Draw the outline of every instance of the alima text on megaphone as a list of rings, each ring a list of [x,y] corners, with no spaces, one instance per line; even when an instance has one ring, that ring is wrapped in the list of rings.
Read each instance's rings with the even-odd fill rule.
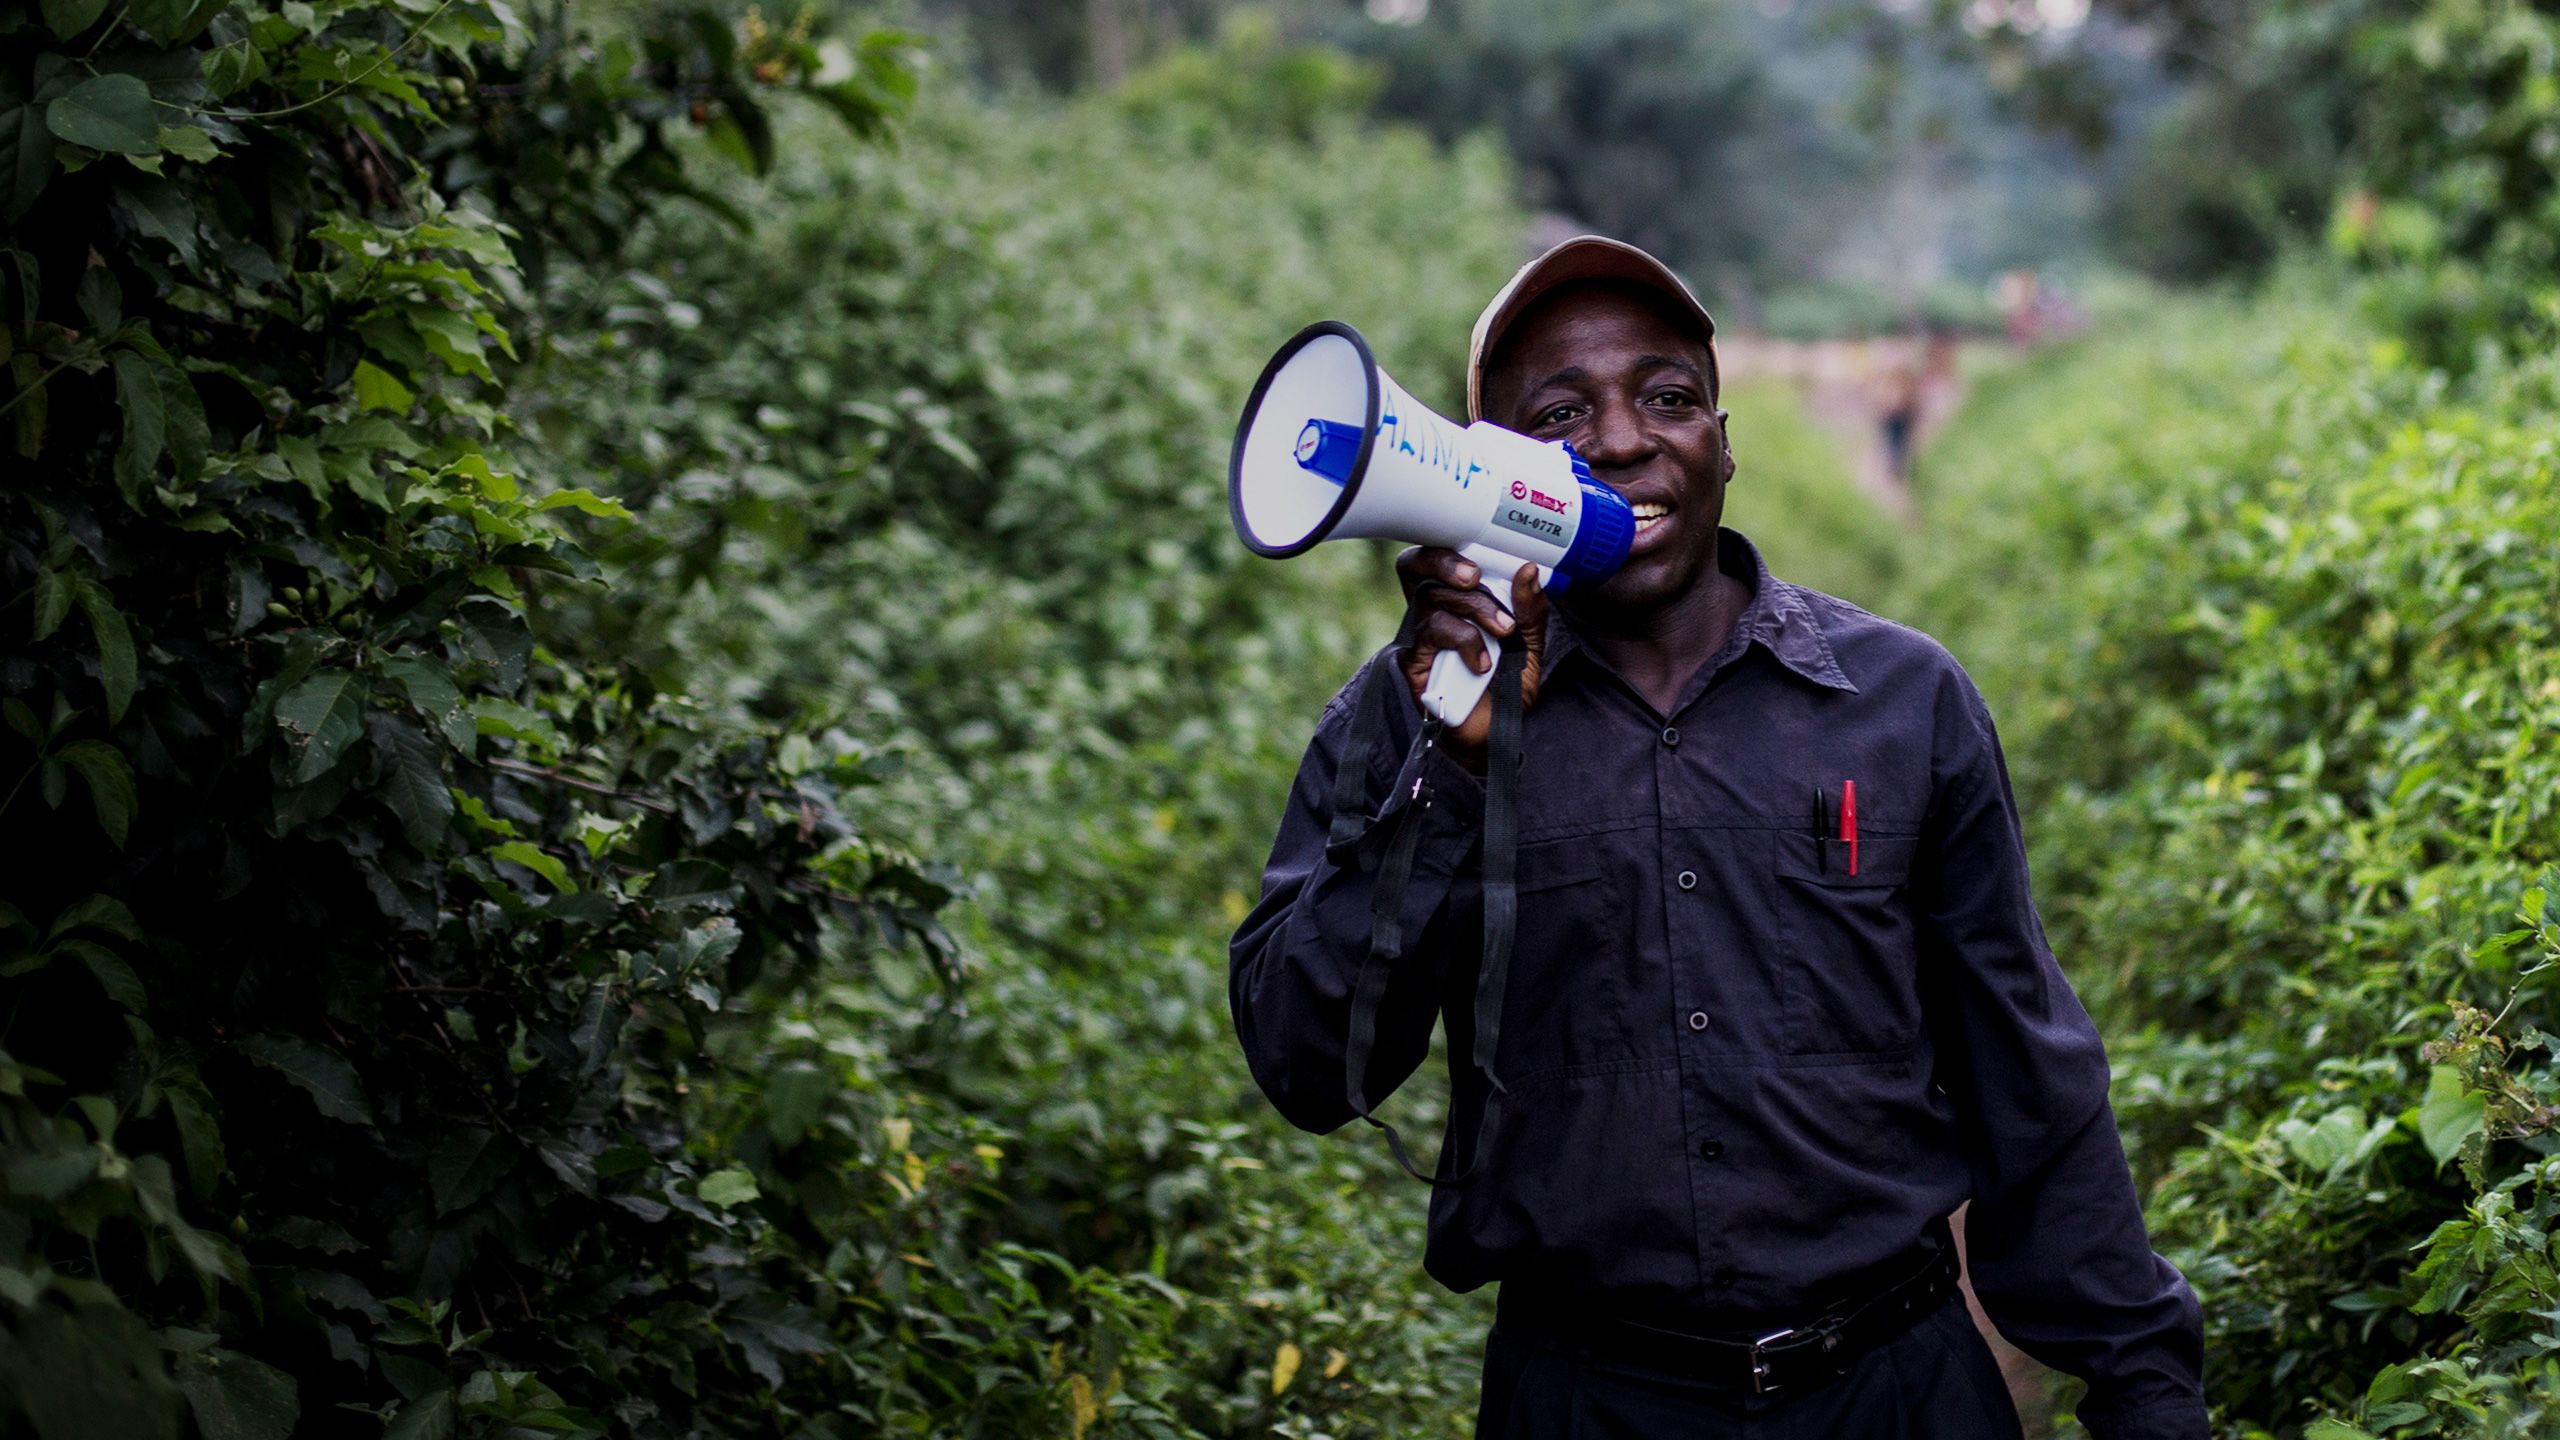
[[[1554,593],[1605,580],[1624,562],[1636,525],[1626,501],[1593,475],[1568,444],[1540,442],[1486,421],[1463,427],[1418,403],[1380,369],[1363,337],[1349,324],[1327,321],[1308,326],[1280,348],[1258,378],[1240,419],[1229,466],[1231,514],[1240,537],[1256,554],[1285,559],[1330,539],[1382,538],[1455,549],[1477,564],[1493,597],[1510,609],[1510,581],[1524,563],[1539,565],[1541,584]],[[1472,713],[1491,681],[1452,649],[1437,656],[1423,695],[1424,709],[1447,724],[1458,725]],[[1486,635],[1487,654],[1499,657],[1498,642]]]

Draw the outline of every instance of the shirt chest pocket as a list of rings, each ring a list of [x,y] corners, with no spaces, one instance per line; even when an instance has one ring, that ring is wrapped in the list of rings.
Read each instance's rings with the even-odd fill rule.
[[[1907,889],[1917,842],[1913,837],[1867,836],[1859,840],[1856,873],[1851,873],[1847,844],[1836,840],[1821,846],[1810,834],[1781,832],[1776,838],[1773,876],[1788,1054],[1894,1051],[1916,1042],[1921,1021],[1916,978],[1916,933]]]

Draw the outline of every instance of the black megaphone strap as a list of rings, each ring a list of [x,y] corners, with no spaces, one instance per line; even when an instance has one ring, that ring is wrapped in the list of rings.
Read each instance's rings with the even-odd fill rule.
[[[1355,979],[1345,1053],[1347,1101],[1358,1116],[1384,1133],[1394,1159],[1409,1176],[1436,1186],[1460,1186],[1475,1175],[1498,1136],[1505,1089],[1496,1072],[1495,1061],[1516,920],[1517,786],[1521,760],[1523,650],[1517,644],[1503,650],[1492,679],[1482,844],[1483,945],[1476,987],[1474,1059],[1489,1088],[1466,1169],[1455,1175],[1428,1174],[1414,1165],[1397,1130],[1375,1116],[1365,1092],[1367,1067],[1375,1047],[1377,1016],[1394,963],[1404,954],[1402,912],[1429,797],[1419,792],[1381,837],[1365,826],[1368,764],[1382,737],[1387,697],[1364,695],[1355,712],[1352,734],[1336,776],[1329,853],[1374,872],[1371,939]],[[1401,654],[1413,641],[1423,614],[1418,593],[1397,634],[1392,654]],[[1367,685],[1403,683],[1399,668],[1391,663],[1374,670]],[[1443,728],[1436,717],[1425,721],[1416,745],[1427,752]]]

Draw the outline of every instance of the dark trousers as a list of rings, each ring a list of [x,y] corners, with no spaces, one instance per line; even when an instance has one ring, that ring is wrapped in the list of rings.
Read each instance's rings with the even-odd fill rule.
[[[1541,1333],[1506,1332],[1498,1324],[1488,1337],[1476,1440],[1839,1440],[2021,1440],[2021,1424],[1990,1349],[1973,1325],[1961,1295],[1955,1295],[1909,1330],[1862,1355],[1844,1376],[1799,1392],[1764,1395],[1635,1364]]]

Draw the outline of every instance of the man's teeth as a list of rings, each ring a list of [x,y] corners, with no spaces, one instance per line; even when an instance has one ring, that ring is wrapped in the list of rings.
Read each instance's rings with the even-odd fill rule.
[[[1670,511],[1670,507],[1664,504],[1652,502],[1633,503],[1630,508],[1634,517],[1640,525],[1666,516]]]

